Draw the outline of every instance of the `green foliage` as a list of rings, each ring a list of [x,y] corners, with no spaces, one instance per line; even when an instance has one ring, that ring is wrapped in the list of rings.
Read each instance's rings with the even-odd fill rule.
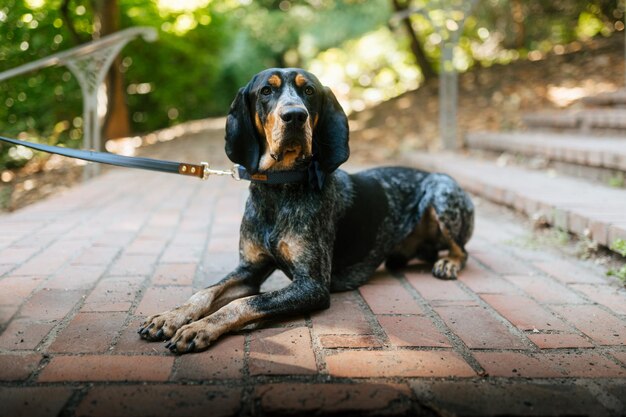
[[[617,238],[612,244],[610,248],[614,251],[618,253],[623,257],[626,257],[626,240]]]
[[[626,240],[622,239],[616,239],[609,248],[618,253],[623,257],[626,257]],[[607,271],[607,275],[616,277],[626,285],[626,265],[622,265],[619,269],[611,269]]]

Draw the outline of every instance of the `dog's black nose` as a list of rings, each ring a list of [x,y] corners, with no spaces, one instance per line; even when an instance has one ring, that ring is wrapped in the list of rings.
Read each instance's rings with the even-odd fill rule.
[[[308,113],[305,108],[297,107],[289,107],[282,110],[280,114],[281,119],[287,124],[296,127],[302,126],[306,121],[308,117]]]

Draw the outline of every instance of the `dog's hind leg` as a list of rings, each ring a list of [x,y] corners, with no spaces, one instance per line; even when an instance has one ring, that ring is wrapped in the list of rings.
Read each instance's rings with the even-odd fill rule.
[[[451,236],[445,225],[440,223],[441,238],[448,249],[448,254],[435,262],[432,272],[434,276],[441,279],[452,280],[457,278],[459,272],[462,270],[466,263],[468,255],[464,248],[457,243]]]
[[[438,240],[439,230],[439,225],[436,219],[436,214],[433,208],[429,207],[424,212],[418,224],[415,228],[403,241],[398,244],[387,258],[385,264],[386,268],[392,271],[405,267],[410,260],[417,257],[419,259],[433,264],[437,259],[438,252],[434,244]]]

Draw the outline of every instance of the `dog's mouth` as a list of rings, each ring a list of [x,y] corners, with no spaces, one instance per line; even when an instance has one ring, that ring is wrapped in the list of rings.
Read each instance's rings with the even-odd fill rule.
[[[261,159],[259,168],[262,170],[289,170],[307,166],[312,157],[309,151],[299,144],[288,145],[288,146],[271,149]]]
[[[303,159],[299,157],[304,157],[301,146],[293,146],[295,147],[290,147],[283,150],[275,153],[271,153],[270,156],[277,162],[281,162],[284,160],[294,160]]]

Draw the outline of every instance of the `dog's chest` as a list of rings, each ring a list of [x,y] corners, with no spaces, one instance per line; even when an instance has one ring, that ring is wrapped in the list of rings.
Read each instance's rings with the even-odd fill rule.
[[[318,226],[317,214],[311,212],[310,207],[304,207],[288,202],[281,204],[249,204],[242,225],[242,236],[244,249],[247,247],[266,256],[270,256],[281,263],[291,264],[297,259],[301,258],[309,248],[315,230]]]

